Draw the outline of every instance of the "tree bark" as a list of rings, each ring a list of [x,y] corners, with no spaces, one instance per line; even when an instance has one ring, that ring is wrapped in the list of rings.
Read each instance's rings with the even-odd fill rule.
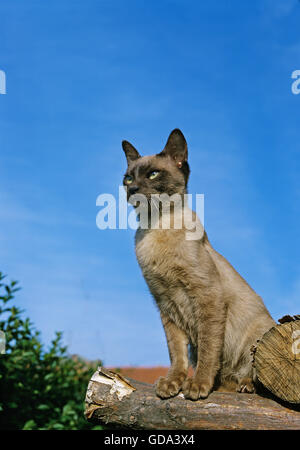
[[[86,397],[86,416],[88,420],[114,428],[158,430],[214,430],[223,429],[249,430],[260,429],[267,430],[300,429],[300,407],[281,404],[272,399],[254,394],[212,392],[207,399],[196,401],[186,400],[181,393],[172,399],[162,400],[157,397],[153,385],[126,379],[118,373],[112,372],[100,367],[90,380]]]

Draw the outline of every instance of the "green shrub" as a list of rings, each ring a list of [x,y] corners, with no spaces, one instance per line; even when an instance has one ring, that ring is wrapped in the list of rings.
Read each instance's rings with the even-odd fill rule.
[[[100,362],[88,365],[79,358],[69,357],[67,353],[67,348],[62,345],[61,333],[57,333],[48,350],[46,350],[41,342],[39,333],[28,318],[23,319],[23,311],[12,305],[13,296],[19,289],[17,282],[13,281],[9,284],[3,284],[4,275],[0,271],[0,329],[5,333],[6,341],[6,354],[0,354],[0,429],[24,429],[28,430],[37,429],[99,429],[99,426],[93,426],[87,422],[84,416],[84,399],[88,381]]]

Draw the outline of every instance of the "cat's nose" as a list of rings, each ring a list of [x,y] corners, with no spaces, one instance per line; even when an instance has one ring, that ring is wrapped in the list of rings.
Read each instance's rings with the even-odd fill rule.
[[[136,193],[139,189],[139,187],[137,186],[130,186],[128,189],[129,195],[132,195]]]

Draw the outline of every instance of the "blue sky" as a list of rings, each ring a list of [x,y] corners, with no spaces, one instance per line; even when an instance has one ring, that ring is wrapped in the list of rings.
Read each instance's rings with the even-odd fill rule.
[[[191,170],[189,193],[205,193],[205,225],[211,244],[222,253],[261,296],[275,319],[285,314],[299,313],[300,287],[300,180],[299,131],[300,95],[293,95],[291,73],[300,68],[300,3],[296,0],[217,0],[107,1],[97,0],[75,1],[2,0],[0,6],[0,69],[6,72],[7,95],[0,95],[0,268],[10,279],[19,279],[22,289],[15,298],[41,331],[44,342],[48,345],[56,330],[62,330],[70,351],[91,359],[102,358],[106,365],[168,365],[168,354],[160,319],[135,259],[132,230],[99,230],[96,226],[96,197],[103,192],[117,194],[126,166],[120,142],[124,139],[131,141],[143,155],[161,151],[171,130],[179,126],[188,140]]]

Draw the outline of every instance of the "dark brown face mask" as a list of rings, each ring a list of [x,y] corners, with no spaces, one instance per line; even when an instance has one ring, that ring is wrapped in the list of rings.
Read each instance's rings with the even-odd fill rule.
[[[175,129],[171,133],[163,150],[159,153],[154,155],[142,157],[132,144],[127,141],[122,141],[122,146],[127,159],[128,166],[124,178],[123,183],[127,188],[127,197],[137,193],[142,194],[149,198],[151,194],[159,194],[166,193],[171,196],[176,193],[183,194],[186,192],[187,184],[190,171],[187,159],[187,143],[182,133],[179,129]]]

